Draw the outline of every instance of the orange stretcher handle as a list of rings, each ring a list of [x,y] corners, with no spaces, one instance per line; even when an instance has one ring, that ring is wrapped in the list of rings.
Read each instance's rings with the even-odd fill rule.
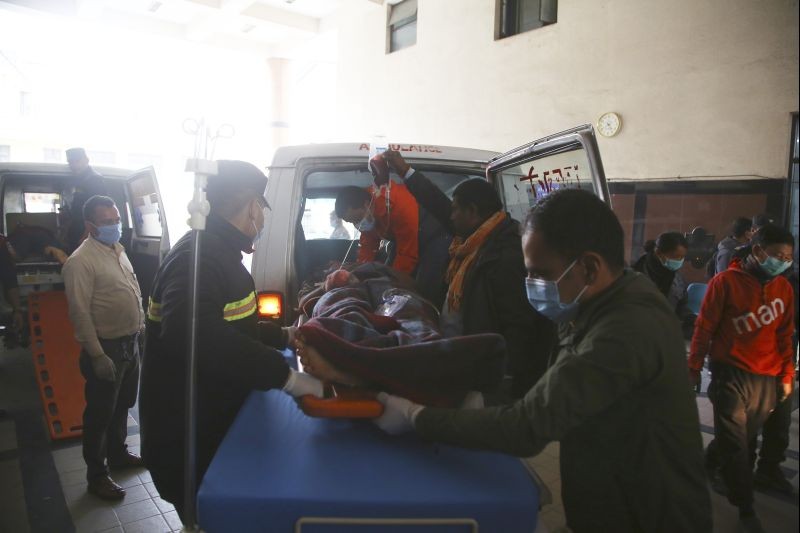
[[[374,418],[380,416],[383,412],[383,406],[376,398],[376,393],[360,389],[355,389],[334,385],[326,387],[326,394],[323,398],[307,395],[300,398],[300,407],[306,415],[319,418]]]

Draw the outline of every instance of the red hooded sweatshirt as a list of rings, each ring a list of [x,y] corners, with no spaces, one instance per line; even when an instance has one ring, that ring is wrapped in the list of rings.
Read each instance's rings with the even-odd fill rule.
[[[778,276],[763,284],[754,276],[743,269],[742,259],[736,258],[725,271],[717,275],[710,281],[695,326],[688,366],[696,370],[702,369],[705,356],[709,353],[711,361],[725,363],[754,374],[780,377],[783,383],[791,383],[794,375],[794,366],[792,358],[792,337],[794,330],[794,297],[790,283],[782,276]]]

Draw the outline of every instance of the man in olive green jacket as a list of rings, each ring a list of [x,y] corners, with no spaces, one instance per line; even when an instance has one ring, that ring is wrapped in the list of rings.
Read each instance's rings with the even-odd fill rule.
[[[640,275],[623,269],[623,231],[613,212],[595,196],[579,190],[556,192],[533,208],[526,223],[523,247],[529,277],[526,282],[529,301],[538,311],[560,324],[559,344],[547,372],[519,402],[505,406],[469,410],[427,408],[397,397],[380,394],[386,412],[375,422],[390,434],[414,429],[424,438],[464,447],[498,451],[523,457],[537,455],[550,441],[560,441],[562,494],[568,526],[577,533],[587,531],[706,532],[712,529],[710,500],[703,466],[702,445],[696,403],[686,381],[687,371],[685,349],[679,323],[666,301],[651,282]]]

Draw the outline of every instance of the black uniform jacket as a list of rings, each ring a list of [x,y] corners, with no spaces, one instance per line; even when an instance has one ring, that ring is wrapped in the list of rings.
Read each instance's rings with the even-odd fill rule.
[[[70,206],[70,220],[66,238],[68,249],[70,253],[76,249],[80,245],[85,229],[83,214],[83,209],[84,205],[89,198],[96,195],[108,195],[108,191],[105,184],[103,176],[96,172],[89,166],[84,173],[76,187]]]
[[[264,343],[282,346],[282,330],[277,327],[258,323],[256,294],[253,279],[242,264],[242,252],[251,246],[250,240],[225,220],[212,214],[207,220],[207,229],[202,235],[199,275],[199,329],[197,347],[198,390],[197,413],[197,444],[198,486],[213,456],[250,391],[282,387],[287,380],[289,369],[281,353]],[[162,497],[171,501],[180,497],[184,450],[184,413],[187,348],[188,300],[190,252],[190,233],[186,233],[171,250],[160,267],[153,285],[147,314],[146,344],[143,358],[140,392],[141,444],[142,455],[156,482],[161,481]]]

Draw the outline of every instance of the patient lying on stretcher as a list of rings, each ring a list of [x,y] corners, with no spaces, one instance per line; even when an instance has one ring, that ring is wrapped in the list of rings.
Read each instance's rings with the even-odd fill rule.
[[[304,370],[325,381],[384,391],[400,395],[427,405],[458,406],[469,391],[492,392],[498,387],[504,372],[505,345],[501,336],[490,334],[443,338],[439,330],[437,310],[413,291],[411,282],[384,265],[373,263],[358,266],[351,271],[339,270],[328,276],[320,289],[304,298],[300,305],[310,316],[297,331],[295,344]]]

